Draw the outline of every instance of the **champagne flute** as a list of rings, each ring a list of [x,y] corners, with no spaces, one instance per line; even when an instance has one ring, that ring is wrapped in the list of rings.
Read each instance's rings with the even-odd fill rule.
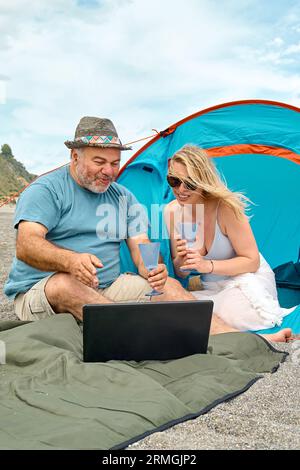
[[[160,242],[152,242],[148,243],[139,244],[139,249],[146,269],[150,271],[154,269],[158,266],[159,253],[160,247]],[[161,295],[163,293],[154,289],[150,292],[145,294],[147,296],[151,296],[149,297]]]
[[[186,240],[187,244],[187,248],[191,249],[194,248],[194,244],[196,240],[199,223],[187,222],[183,222],[185,223],[178,223],[177,225],[180,237],[182,240]],[[190,273],[194,271],[192,270],[179,268],[182,272],[185,272]]]

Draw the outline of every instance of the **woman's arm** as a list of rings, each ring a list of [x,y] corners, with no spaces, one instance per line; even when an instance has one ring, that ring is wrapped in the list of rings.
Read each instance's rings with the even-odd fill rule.
[[[224,203],[219,206],[219,225],[222,231],[229,239],[237,256],[227,260],[213,260],[213,265],[210,260],[206,260],[198,253],[189,251],[187,255],[187,261],[184,267],[187,268],[196,269],[200,272],[205,273],[210,273],[213,267],[213,273],[219,275],[235,276],[235,275],[257,271],[259,267],[260,263],[259,253],[255,239],[247,217],[244,215],[242,220],[238,220],[231,208],[227,207]]]
[[[222,260],[214,262],[214,270],[215,274],[232,275],[230,276],[251,272],[255,272],[258,270],[260,263],[259,251],[250,224],[246,215],[243,215],[242,220],[238,220],[231,208],[221,203],[219,210],[220,212],[219,217],[221,229],[223,229],[225,234],[229,239],[237,256],[235,258],[228,260]]]

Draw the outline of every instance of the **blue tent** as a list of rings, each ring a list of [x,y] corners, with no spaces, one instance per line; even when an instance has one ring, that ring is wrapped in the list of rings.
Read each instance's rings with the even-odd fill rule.
[[[251,207],[251,224],[260,251],[273,268],[287,261],[296,259],[300,244],[300,109],[283,103],[259,100],[246,100],[223,104],[200,111],[178,122],[161,132],[137,152],[121,170],[118,182],[126,186],[136,195],[137,199],[149,209],[151,204],[166,204],[174,198],[166,180],[168,159],[185,144],[196,144],[207,150],[231,190],[243,192],[254,203]],[[168,243],[165,239],[162,243],[162,254],[171,274],[172,270]],[[122,257],[124,270],[132,270],[133,266],[128,253],[123,249]]]

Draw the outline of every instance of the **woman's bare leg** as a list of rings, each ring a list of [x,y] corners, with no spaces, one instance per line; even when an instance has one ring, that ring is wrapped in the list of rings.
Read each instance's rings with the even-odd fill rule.
[[[290,328],[286,328],[274,334],[260,334],[260,336],[264,337],[267,341],[276,342],[289,342],[292,338],[292,331]]]

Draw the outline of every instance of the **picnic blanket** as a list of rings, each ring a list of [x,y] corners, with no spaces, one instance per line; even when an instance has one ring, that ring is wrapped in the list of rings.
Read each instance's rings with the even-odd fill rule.
[[[249,333],[227,333],[211,337],[207,354],[190,356],[171,361],[122,362],[114,361],[103,363],[82,363],[82,335],[80,327],[71,315],[61,314],[51,318],[31,323],[12,321],[0,321],[0,347],[2,354],[0,369],[0,449],[120,449],[156,431],[161,431],[175,424],[199,416],[218,404],[245,391],[266,372],[274,372],[287,354],[275,350],[262,337]]]

